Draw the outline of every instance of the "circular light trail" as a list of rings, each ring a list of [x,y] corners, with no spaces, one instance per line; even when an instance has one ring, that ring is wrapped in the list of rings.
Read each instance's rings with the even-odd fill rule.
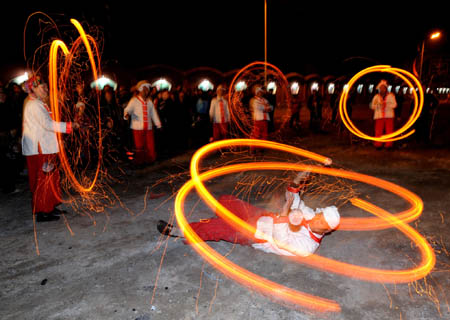
[[[74,52],[78,47],[82,41],[87,51],[92,70],[94,81],[98,80],[98,75],[96,63],[90,42],[93,44],[97,59],[99,58],[99,53],[94,38],[86,34],[80,23],[76,19],[71,19],[72,24],[76,27],[80,35],[74,42],[71,50],[69,50],[64,42],[60,40],[54,40],[51,45],[49,60],[49,77],[50,103],[51,109],[55,117],[55,122],[61,122],[61,117],[59,103],[59,98],[58,87],[64,88],[64,84],[67,79]],[[58,142],[60,150],[58,154],[64,171],[74,187],[80,192],[85,193],[91,191],[96,183],[100,170],[101,162],[102,146],[101,121],[99,121],[98,136],[98,148],[99,158],[94,176],[87,185],[82,185],[75,176],[70,166],[65,149],[61,133],[57,132]],[[64,69],[66,73],[63,72],[60,83],[58,81],[58,49],[61,49],[66,58]],[[100,117],[100,106],[98,103],[98,113]],[[97,65],[100,66],[100,62],[97,60]]]
[[[354,75],[348,83],[347,87],[342,93],[339,104],[339,110],[341,118],[344,124],[349,130],[350,132],[363,139],[384,142],[394,141],[403,139],[413,134],[415,130],[412,130],[406,133],[406,132],[414,123],[419,117],[423,107],[424,97],[422,86],[418,79],[412,74],[405,70],[397,68],[393,68],[388,65],[377,65],[365,69]],[[410,117],[406,123],[400,128],[392,133],[376,137],[370,136],[360,131],[352,122],[347,112],[347,105],[348,94],[351,88],[358,79],[367,74],[376,72],[384,72],[393,74],[399,77],[412,89],[414,100],[414,107]],[[414,82],[418,89],[419,95],[418,97],[417,93],[410,79]]]
[[[275,297],[294,304],[320,311],[339,311],[340,307],[335,301],[314,296],[289,288],[248,271],[225,258],[205,243],[194,231],[189,225],[184,214],[184,200],[194,187],[202,199],[222,218],[233,227],[249,237],[253,236],[256,231],[254,227],[237,217],[218,202],[205,187],[202,181],[236,172],[254,170],[282,170],[309,171],[364,182],[392,192],[403,198],[411,204],[411,209],[393,215],[381,208],[359,198],[352,199],[352,204],[378,217],[371,218],[341,218],[340,230],[376,230],[394,227],[401,231],[416,244],[422,258],[420,262],[414,268],[399,270],[387,270],[363,267],[319,256],[314,254],[308,257],[290,257],[295,261],[315,267],[319,269],[367,281],[397,283],[411,282],[424,277],[431,271],[435,263],[435,255],[427,241],[416,231],[405,223],[415,219],[421,214],[423,206],[421,199],[413,193],[392,183],[376,178],[353,172],[320,166],[279,162],[257,162],[229,165],[204,172],[200,174],[198,170],[200,161],[209,153],[228,146],[251,146],[264,147],[306,157],[325,164],[331,164],[330,159],[311,152],[290,146],[269,141],[246,139],[221,140],[205,146],[195,153],[191,161],[191,179],[179,190],[175,202],[175,212],[178,224],[183,231],[186,238],[203,258],[226,275],[246,286],[271,297]],[[284,244],[275,242],[279,247],[289,251],[293,251]]]

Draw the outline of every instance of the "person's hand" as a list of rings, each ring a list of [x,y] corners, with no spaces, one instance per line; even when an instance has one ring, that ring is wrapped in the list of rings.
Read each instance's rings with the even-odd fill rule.
[[[286,190],[285,195],[286,202],[292,203],[294,199],[294,194],[292,192],[288,191],[287,192]]]

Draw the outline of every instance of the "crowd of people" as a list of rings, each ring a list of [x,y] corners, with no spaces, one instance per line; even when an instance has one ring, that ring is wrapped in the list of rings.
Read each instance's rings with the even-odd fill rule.
[[[216,90],[203,91],[199,89],[190,90],[180,86],[159,90],[147,81],[141,81],[131,88],[120,86],[115,90],[107,85],[101,90],[97,88],[87,89],[82,82],[77,84],[73,93],[66,93],[62,96],[73,105],[67,109],[60,122],[56,122],[49,107],[48,87],[41,77],[35,75],[20,85],[0,86],[0,107],[4,115],[0,121],[1,190],[5,193],[17,192],[16,181],[20,175],[28,177],[32,194],[43,194],[42,188],[55,187],[59,182],[57,155],[59,151],[56,134],[61,133],[66,147],[71,150],[71,143],[77,142],[79,163],[92,161],[100,146],[92,141],[99,140],[98,132],[101,127],[101,149],[105,165],[122,161],[130,162],[135,168],[142,168],[159,160],[164,160],[214,141],[230,138],[231,113],[228,103],[226,84],[217,85]],[[247,111],[252,124],[250,139],[269,139],[269,133],[273,131],[274,113],[276,106],[276,95],[267,92],[261,84],[252,86],[244,95],[243,102],[249,107]],[[400,111],[403,101],[392,93],[387,92],[388,84],[383,79],[377,87],[377,92],[368,105],[373,111],[375,137],[391,133],[394,129],[394,115]],[[305,124],[300,123],[300,109],[305,106],[309,112],[309,132],[317,132],[323,123],[324,99],[318,91],[313,91],[304,102],[298,95],[292,95],[289,126],[297,129]],[[33,213],[37,214],[38,222],[56,219],[52,213],[59,213],[56,207],[60,197],[58,191],[53,199],[33,199]],[[429,93],[425,98],[425,108],[417,126],[420,138],[427,135],[431,112],[437,107],[437,100]],[[327,101],[331,123],[337,122],[338,116],[339,93],[335,92]],[[347,106],[350,117],[353,101],[348,101]],[[254,155],[258,151],[250,147],[250,153]],[[385,148],[391,148],[393,143],[386,143]],[[376,142],[374,147],[381,148],[381,144]],[[92,137],[87,136],[86,132],[91,132]]]

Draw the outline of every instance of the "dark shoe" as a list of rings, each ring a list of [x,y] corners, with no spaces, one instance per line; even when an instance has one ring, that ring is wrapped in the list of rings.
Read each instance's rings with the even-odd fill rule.
[[[60,219],[60,217],[55,215],[52,213],[47,213],[40,212],[36,213],[36,221],[39,222],[56,221]]]
[[[166,222],[162,220],[159,220],[157,226],[158,231],[161,233],[161,234],[170,236],[170,233],[173,227],[173,225],[169,224]]]
[[[51,213],[56,216],[59,216],[63,214],[67,214],[68,212],[64,210],[61,210],[57,208],[54,208],[54,209]]]

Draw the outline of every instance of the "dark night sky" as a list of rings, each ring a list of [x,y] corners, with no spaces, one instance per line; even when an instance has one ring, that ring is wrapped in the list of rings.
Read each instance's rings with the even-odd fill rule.
[[[28,5],[18,1],[9,2],[12,10],[2,10],[0,21],[3,41],[0,65],[5,66],[16,62],[23,63],[23,31],[27,17],[35,11],[42,11],[48,14],[60,25],[70,30],[69,18],[75,18],[82,22],[100,27],[103,32],[104,44],[103,62],[109,65],[116,61],[123,66],[143,66],[153,64],[166,64],[183,69],[201,66],[211,66],[223,71],[239,68],[253,61],[264,59],[264,0],[196,1],[133,1],[77,1],[54,4],[37,3]],[[427,7],[420,7],[409,1],[391,7],[393,1],[371,2],[361,1],[355,4],[340,1],[338,5],[330,5],[323,1],[311,1],[305,6],[305,1],[291,0],[268,0],[268,61],[276,65],[284,72],[294,71],[305,74],[315,72],[323,75],[341,72],[350,57],[364,57],[349,61],[362,61],[370,65],[380,63],[403,67],[412,61],[423,38],[436,27],[449,32],[448,12],[442,2],[426,1]],[[27,45],[30,50],[36,44],[38,16],[31,20],[27,34]],[[439,44],[429,44],[428,51],[449,54],[447,37],[445,33]]]

